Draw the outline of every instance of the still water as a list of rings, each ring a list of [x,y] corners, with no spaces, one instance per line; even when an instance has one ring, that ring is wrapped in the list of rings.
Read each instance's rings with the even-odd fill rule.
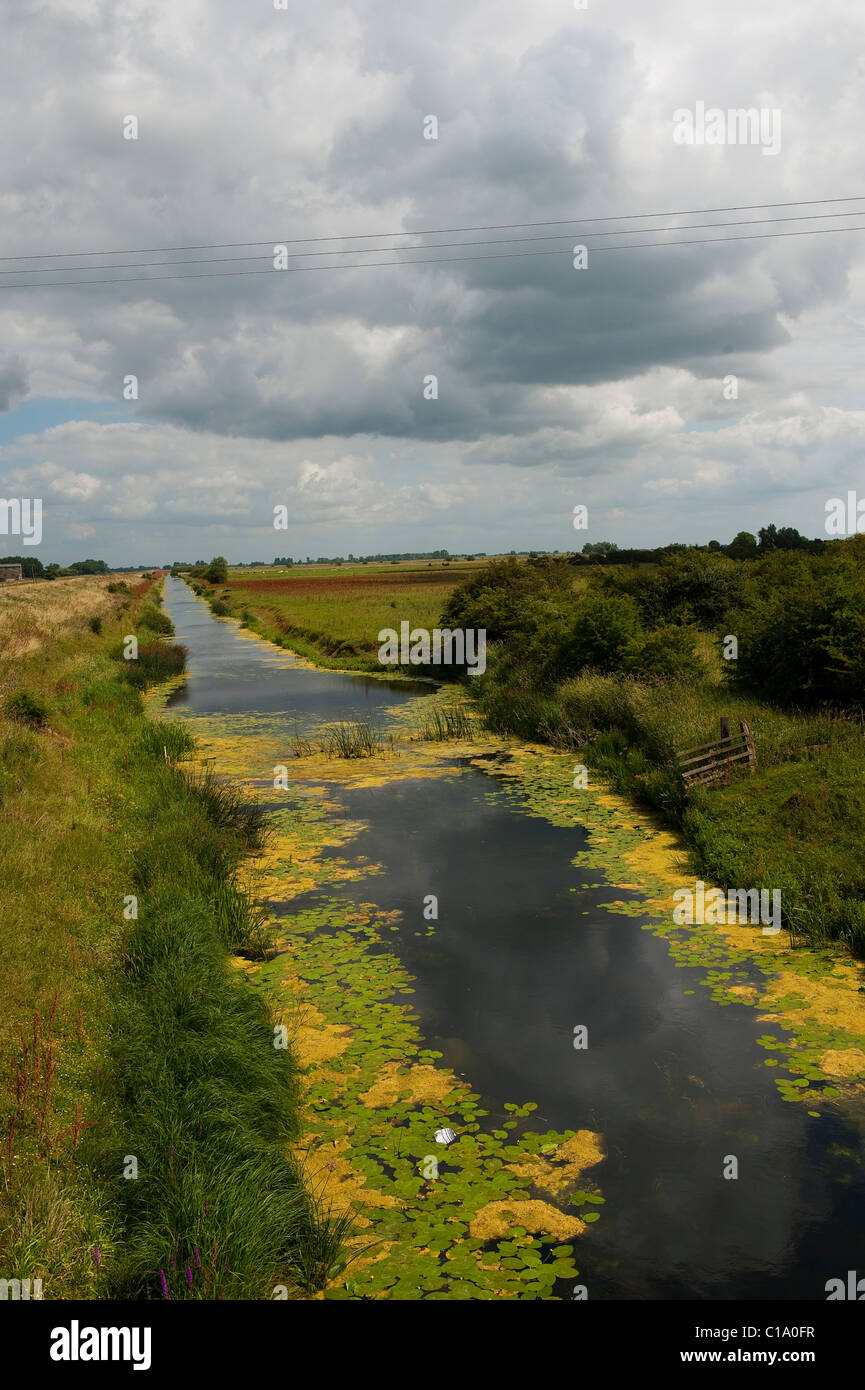
[[[860,1125],[839,1107],[816,1118],[779,1096],[756,1038],[774,1029],[743,1004],[719,1006],[698,983],[705,970],[675,964],[664,941],[643,928],[647,919],[612,912],[602,904],[637,897],[570,862],[586,840],[583,831],[557,827],[529,812],[512,780],[468,765],[444,780],[403,780],[369,788],[332,790],[344,814],[366,827],[331,854],[380,863],[386,872],[340,887],[341,895],[401,913],[399,929],[387,943],[415,978],[414,1005],[427,1046],[443,1052],[443,1062],[471,1084],[495,1117],[506,1099],[533,1099],[539,1128],[590,1128],[602,1134],[607,1158],[594,1172],[606,1199],[603,1219],[579,1240],[579,1272],[594,1298],[825,1299],[825,1281],[865,1267],[865,1188]],[[374,717],[416,696],[410,686],[293,667],[290,656],[216,621],[184,584],[166,581],[166,606],[190,655],[190,677],[172,703],[194,713],[250,713],[284,717],[287,733],[328,720]],[[421,903],[428,892],[440,898],[435,936],[425,937]],[[573,1049],[576,1025],[588,1028],[589,1049]],[[722,1176],[729,1155],[738,1158],[738,1180]],[[294,900],[289,911],[316,901],[310,894]]]

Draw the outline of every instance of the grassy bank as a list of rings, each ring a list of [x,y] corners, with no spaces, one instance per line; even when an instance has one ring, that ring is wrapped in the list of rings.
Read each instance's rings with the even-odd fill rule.
[[[0,601],[0,633],[11,634],[0,669],[0,875],[3,881],[0,1061],[13,1082],[1,1101],[2,1183],[0,1190],[0,1277],[43,1280],[43,1297],[269,1298],[278,1283],[299,1292],[321,1284],[340,1242],[340,1231],[318,1215],[288,1154],[297,1124],[296,1069],[291,1051],[274,1045],[273,1025],[264,1005],[229,957],[263,950],[261,923],[235,881],[235,868],[267,833],[257,814],[228,790],[183,768],[192,746],[181,726],[155,726],[143,714],[140,689],[183,663],[148,580],[118,585],[84,579],[36,585]],[[137,634],[139,662],[123,660],[124,638]]]
[[[594,581],[582,595],[574,593],[565,566],[515,571],[495,566],[452,595],[442,622],[485,628],[494,644],[487,674],[470,683],[489,727],[573,750],[576,762],[606,778],[614,788],[654,807],[682,831],[692,853],[694,872],[723,887],[780,889],[785,923],[792,931],[818,941],[841,940],[858,955],[865,955],[865,868],[860,851],[865,832],[865,735],[860,697],[855,701],[865,590],[861,577],[862,549],[857,538],[820,557],[778,556],[748,564],[697,556],[677,557],[649,574],[621,573]],[[721,715],[751,724],[759,763],[753,776],[741,770],[725,786],[683,788],[676,753],[718,739]],[[729,635],[738,636],[738,659],[726,661],[722,655]]]

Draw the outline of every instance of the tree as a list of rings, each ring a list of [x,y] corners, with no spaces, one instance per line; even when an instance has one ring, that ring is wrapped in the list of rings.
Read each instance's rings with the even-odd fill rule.
[[[755,559],[758,551],[757,538],[751,533],[744,531],[740,531],[726,548],[726,552],[729,557],[736,560]]]
[[[44,570],[41,561],[33,556],[10,555],[10,556],[0,558],[0,564],[6,565],[15,564],[21,564],[22,578],[40,578],[44,576]]]
[[[71,574],[86,575],[109,573],[109,568],[105,561],[89,558],[85,560],[74,562],[68,567]]]
[[[203,576],[208,583],[213,584],[223,584],[227,582],[228,576],[228,567],[225,557],[218,556],[213,558],[210,564],[205,571]]]

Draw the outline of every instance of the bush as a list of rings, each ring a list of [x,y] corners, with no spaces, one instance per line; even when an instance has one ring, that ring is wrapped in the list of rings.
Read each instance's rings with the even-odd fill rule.
[[[825,704],[840,708],[861,708],[865,700],[865,590],[861,577],[861,548],[845,547],[820,557],[796,551],[775,551],[750,567],[750,580],[743,604],[727,618],[728,631],[738,637],[738,661],[729,664],[731,677],[753,688],[765,699],[788,705],[813,707]]]
[[[160,609],[154,604],[147,604],[142,607],[139,618],[140,627],[161,635],[171,635],[174,631],[173,624],[167,614]]]
[[[598,589],[590,589],[579,600],[573,617],[557,637],[553,635],[550,640],[552,649],[546,673],[558,682],[586,669],[608,672],[623,669],[626,653],[631,650],[640,633],[638,610],[633,600],[627,596],[608,593]]]
[[[227,562],[224,557],[219,556],[214,558],[211,563],[204,572],[203,576],[211,585],[220,584],[224,584],[227,582],[228,574]]]
[[[616,572],[605,574],[599,581],[604,590],[626,594],[637,603],[643,622],[652,627],[671,624],[694,625],[710,629],[715,627],[741,599],[744,583],[742,567],[724,555],[697,551],[667,555],[653,571],[634,574]]]
[[[635,637],[624,654],[624,665],[629,673],[645,679],[659,681],[678,681],[698,678],[705,674],[705,667],[699,653],[696,633],[692,628],[669,625]]]
[[[94,616],[89,619],[89,628],[91,632],[98,635],[102,630],[102,617]]]
[[[12,695],[7,701],[5,708],[9,717],[32,728],[41,728],[46,725],[48,717],[48,710],[46,704],[25,690]]]
[[[443,628],[484,628],[490,643],[533,632],[538,626],[538,602],[552,598],[570,599],[573,574],[568,565],[538,562],[525,564],[512,559],[492,561],[454,590],[446,604],[440,623]]]
[[[157,641],[139,645],[137,661],[126,661],[124,674],[128,682],[140,689],[181,674],[185,669],[188,650],[183,644],[171,644]]]

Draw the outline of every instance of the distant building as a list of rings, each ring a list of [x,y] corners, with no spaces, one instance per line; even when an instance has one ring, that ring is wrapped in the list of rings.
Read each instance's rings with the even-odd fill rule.
[[[8,564],[4,565],[0,565],[0,584],[7,582],[14,582],[22,580],[22,568],[21,564]]]

